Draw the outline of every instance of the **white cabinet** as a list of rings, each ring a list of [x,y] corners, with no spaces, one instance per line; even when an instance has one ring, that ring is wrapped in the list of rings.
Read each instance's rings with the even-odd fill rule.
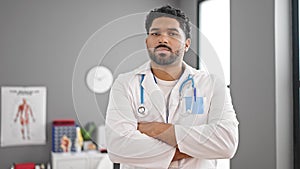
[[[110,160],[107,154],[104,154],[92,151],[92,152],[71,153],[56,153],[52,152],[51,154],[52,158],[52,169],[113,169],[113,164]]]

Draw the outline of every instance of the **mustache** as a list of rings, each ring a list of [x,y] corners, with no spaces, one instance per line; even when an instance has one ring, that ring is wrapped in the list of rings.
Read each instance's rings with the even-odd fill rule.
[[[161,47],[163,47],[169,49],[171,52],[172,50],[169,46],[162,44],[157,46],[153,49],[156,50]]]

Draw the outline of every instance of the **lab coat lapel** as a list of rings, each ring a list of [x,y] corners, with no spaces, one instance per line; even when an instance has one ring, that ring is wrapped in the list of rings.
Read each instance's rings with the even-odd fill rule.
[[[160,114],[164,120],[165,122],[166,118],[166,108],[165,103],[164,96],[162,92],[155,82],[154,79],[154,78],[152,73],[151,70],[147,71],[146,70],[144,81],[143,79],[142,85],[145,91],[149,98],[149,100],[146,100],[146,98],[145,98],[145,102],[148,101],[152,101],[151,102],[155,108]],[[148,113],[152,113],[154,112],[150,112]]]

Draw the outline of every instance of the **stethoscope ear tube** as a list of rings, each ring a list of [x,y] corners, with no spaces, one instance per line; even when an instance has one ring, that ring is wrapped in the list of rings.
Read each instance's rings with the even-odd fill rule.
[[[196,89],[194,85],[194,81],[193,77],[189,74],[187,79],[180,85],[179,90],[180,98],[182,101],[182,93],[183,87],[189,82],[187,81],[191,81],[192,84],[191,85],[193,89],[193,93],[194,101],[196,101]]]

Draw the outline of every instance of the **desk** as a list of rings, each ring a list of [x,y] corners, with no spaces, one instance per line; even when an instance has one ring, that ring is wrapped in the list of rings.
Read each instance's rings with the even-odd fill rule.
[[[88,152],[72,153],[56,153],[52,152],[51,154],[52,160],[52,169],[113,169],[113,164],[110,160],[107,154],[101,153],[99,153],[95,151]]]

